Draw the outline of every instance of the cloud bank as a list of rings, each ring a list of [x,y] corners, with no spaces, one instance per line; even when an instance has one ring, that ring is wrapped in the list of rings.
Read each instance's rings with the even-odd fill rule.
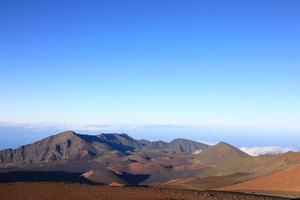
[[[287,152],[289,151],[293,151],[293,149],[289,148],[282,147],[276,146],[267,146],[263,147],[241,147],[240,150],[241,150],[252,156],[256,156],[268,154],[269,155],[274,155]]]

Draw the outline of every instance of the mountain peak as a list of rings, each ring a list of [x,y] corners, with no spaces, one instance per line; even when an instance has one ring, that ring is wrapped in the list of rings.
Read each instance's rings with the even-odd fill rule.
[[[89,156],[91,152],[96,150],[91,144],[81,138],[81,135],[77,134],[73,131],[70,130],[56,134],[35,142],[31,144],[29,144],[13,149],[8,152],[0,152],[0,163],[9,163],[16,164],[33,163],[37,164],[53,162],[60,163],[67,161],[75,160],[81,158]]]
[[[240,155],[244,157],[250,156],[236,147],[230,144],[223,141],[222,141],[218,143],[217,144],[210,147],[210,148],[214,149],[218,149],[224,152],[232,152]]]
[[[224,146],[233,147],[233,146],[226,142],[222,141],[219,142],[215,145],[212,146]]]
[[[76,134],[73,130],[69,130],[62,132],[56,135],[59,136],[63,136],[61,135],[68,136],[76,135]]]
[[[198,142],[186,139],[181,138],[177,138],[173,140],[169,143],[169,146],[174,149],[179,150],[182,152],[187,153],[193,153],[198,151],[201,150],[201,151],[209,147],[209,146],[203,143]]]
[[[225,141],[221,141],[216,144],[229,144],[225,142]]]
[[[211,146],[204,150],[200,153],[198,155],[199,160],[200,160],[207,164],[214,165],[219,165],[225,162],[241,158],[249,157],[249,155],[237,148],[225,142],[221,141],[215,145]]]

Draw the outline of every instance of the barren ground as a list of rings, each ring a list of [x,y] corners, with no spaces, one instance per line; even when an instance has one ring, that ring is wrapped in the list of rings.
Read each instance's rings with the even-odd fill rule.
[[[275,173],[268,176],[266,176],[256,179],[252,180],[242,183],[230,186],[224,187],[225,190],[236,190],[245,191],[249,190],[256,191],[271,191],[279,193],[279,192],[284,191],[287,193],[294,193],[299,195],[300,193],[300,166],[299,164],[289,168]]]
[[[18,183],[12,183],[0,184],[0,199],[7,200],[53,200],[95,200],[134,200],[154,200],[184,200],[182,199],[191,200],[218,200],[236,200],[240,199],[247,200],[255,200],[284,199],[282,198],[278,198],[247,194],[231,193],[225,192],[203,191],[168,189],[145,187],[118,187],[102,186],[79,184],[53,183],[40,183],[34,182],[24,183],[20,182]]]

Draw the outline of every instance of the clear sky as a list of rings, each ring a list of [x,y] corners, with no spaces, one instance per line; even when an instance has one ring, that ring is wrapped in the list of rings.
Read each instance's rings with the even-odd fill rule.
[[[226,125],[260,127],[300,128],[300,0],[217,1],[213,0],[193,1],[158,0],[114,1],[62,1],[0,0],[0,121],[44,121],[51,122],[117,124],[182,124],[205,125]]]

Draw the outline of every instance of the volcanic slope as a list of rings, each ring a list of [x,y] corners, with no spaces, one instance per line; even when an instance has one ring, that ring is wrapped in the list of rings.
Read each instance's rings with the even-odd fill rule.
[[[281,191],[290,192],[294,192],[300,194],[300,164],[297,164],[281,171],[273,173],[273,174],[252,180],[238,184],[230,186],[224,187],[225,190],[229,190],[250,191],[270,191],[283,192]]]

